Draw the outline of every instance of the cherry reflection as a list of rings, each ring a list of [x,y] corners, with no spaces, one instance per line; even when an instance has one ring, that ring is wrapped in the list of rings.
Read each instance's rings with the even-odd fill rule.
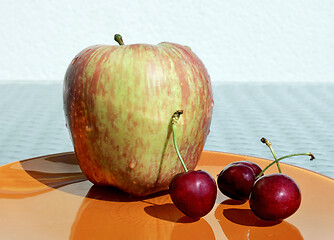
[[[211,227],[207,221],[203,218],[194,219],[186,216],[178,209],[176,207],[173,203],[169,202],[170,203],[158,204],[152,204],[144,208],[145,212],[151,216],[161,220],[168,221],[174,223],[173,229],[170,236],[170,239],[200,239],[198,240],[207,239],[205,240],[215,239],[214,233]],[[170,198],[167,200],[171,201]]]
[[[163,239],[189,239],[189,235],[193,239],[215,239],[214,234],[209,224],[203,218],[194,220],[187,217],[174,206],[169,196],[168,191],[164,191],[144,197],[134,197],[125,193],[114,187],[105,187],[93,185],[88,192],[79,209],[71,229],[70,239]]]
[[[229,199],[222,202],[217,208],[215,212],[215,216],[219,223],[227,238],[233,240],[252,239],[256,240],[260,239],[264,239],[281,240],[281,239],[288,240],[290,239],[297,240],[303,239],[303,237],[298,229],[293,225],[284,220],[285,221],[268,221],[260,219],[254,215],[252,211],[250,210],[248,202],[241,202]]]

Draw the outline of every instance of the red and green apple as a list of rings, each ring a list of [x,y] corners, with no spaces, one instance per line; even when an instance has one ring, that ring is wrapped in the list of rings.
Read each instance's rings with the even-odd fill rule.
[[[176,110],[183,109],[183,115],[178,124],[178,133],[177,140],[179,144],[181,153],[185,158],[185,163],[189,170],[193,170],[196,166],[204,146],[209,130],[212,116],[213,100],[210,78],[206,68],[202,62],[189,47],[174,43],[163,42],[156,45],[140,44],[125,45],[118,34],[114,36],[120,45],[99,45],[88,47],[77,54],[70,64],[65,75],[63,91],[64,108],[65,116],[79,164],[83,172],[90,181],[98,185],[112,185],[132,195],[141,196],[150,194],[167,188],[174,175],[183,172],[183,168],[174,149],[172,137],[171,119]]]

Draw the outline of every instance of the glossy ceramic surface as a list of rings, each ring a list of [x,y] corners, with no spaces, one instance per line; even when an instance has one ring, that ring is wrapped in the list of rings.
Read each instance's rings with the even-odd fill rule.
[[[334,226],[334,180],[310,171],[284,164],[281,165],[283,172],[294,178],[299,185],[302,193],[302,205],[296,213],[282,222],[271,222],[258,219],[251,211],[248,204],[228,199],[219,192],[214,209],[206,216],[196,221],[184,216],[172,203],[167,191],[143,198],[132,197],[112,187],[100,187],[92,185],[82,174],[76,160],[74,153],[70,152],[40,157],[12,163],[0,167],[0,239],[154,239],[260,239],[332,239]],[[203,152],[198,168],[208,171],[212,176],[216,176],[224,167],[231,162],[242,160],[248,160],[258,163],[262,168],[268,164],[269,160],[240,155],[212,152]],[[277,168],[273,167],[268,172],[275,172]]]

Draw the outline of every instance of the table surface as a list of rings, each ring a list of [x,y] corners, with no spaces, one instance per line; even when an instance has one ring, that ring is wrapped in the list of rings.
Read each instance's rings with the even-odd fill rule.
[[[271,151],[259,140],[264,137],[271,141],[278,157],[293,153],[312,152],[316,158],[313,162],[306,155],[282,160],[286,163],[305,168],[325,175],[334,178],[334,121],[334,113],[332,109],[334,105],[334,83],[213,83],[214,98],[215,104],[211,129],[204,150],[233,153],[264,158],[272,159]],[[0,165],[16,161],[49,154],[73,151],[73,147],[65,123],[62,98],[62,82],[1,82],[0,87],[0,133]]]

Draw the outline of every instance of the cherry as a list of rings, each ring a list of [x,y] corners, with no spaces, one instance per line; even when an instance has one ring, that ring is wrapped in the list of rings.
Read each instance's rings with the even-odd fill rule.
[[[169,192],[172,200],[176,207],[186,215],[192,218],[199,218],[209,213],[212,209],[215,203],[216,198],[217,194],[217,186],[215,180],[206,172],[202,170],[192,171],[188,171],[186,166],[182,158],[176,143],[176,124],[180,116],[184,112],[181,110],[175,112],[172,118],[173,141],[176,152],[181,163],[185,171],[174,176],[171,181],[169,185]]]
[[[256,179],[256,176],[260,174],[262,170],[258,165],[249,161],[240,161],[238,162],[234,162],[226,166],[220,173],[217,178],[218,187],[221,192],[228,197],[237,200],[248,200],[250,192],[254,183]]]
[[[301,193],[299,188],[296,182],[290,177],[284,174],[281,173],[271,174],[258,178],[253,187],[249,198],[249,202],[251,210],[253,211],[255,215],[262,219],[269,220],[281,220],[286,218],[290,216],[296,212],[299,207],[301,203]]]
[[[298,210],[301,202],[301,192],[296,182],[290,177],[282,173],[280,168],[279,161],[289,157],[304,155],[310,156],[312,161],[315,156],[311,153],[300,153],[287,155],[277,159],[270,142],[266,139],[262,137],[261,142],[265,143],[270,149],[275,160],[262,170],[258,165],[249,161],[242,161],[234,162],[226,166],[220,173],[217,178],[218,187],[222,193],[231,198],[237,200],[249,200],[250,207],[254,214],[260,218],[267,220],[281,220],[290,216]],[[278,174],[263,175],[266,170],[274,164],[276,164],[279,172]]]
[[[193,218],[199,218],[205,215],[210,212],[213,207],[215,203],[217,192],[217,187],[214,179],[206,172],[202,170],[198,170],[196,171],[190,171],[178,174],[174,176],[170,183],[169,188],[169,192],[172,200],[176,207],[186,215]]]
[[[232,163],[223,169],[218,176],[217,181],[219,190],[226,196],[236,200],[247,200],[252,187],[255,181],[255,176],[254,172],[251,168],[247,166],[242,164]]]
[[[260,218],[267,220],[282,220],[294,214],[298,209],[301,203],[301,192],[296,182],[290,177],[282,173],[278,162],[289,157],[303,155],[307,155],[311,157],[310,160],[315,158],[312,153],[304,153],[292,154],[279,158],[277,158],[271,145],[271,142],[262,137],[261,142],[265,143],[270,149],[275,160],[266,167],[263,170],[257,177],[260,177],[255,182],[250,194],[249,199],[250,207],[254,214]],[[266,175],[267,176],[260,176],[272,165],[276,163],[279,173]]]

